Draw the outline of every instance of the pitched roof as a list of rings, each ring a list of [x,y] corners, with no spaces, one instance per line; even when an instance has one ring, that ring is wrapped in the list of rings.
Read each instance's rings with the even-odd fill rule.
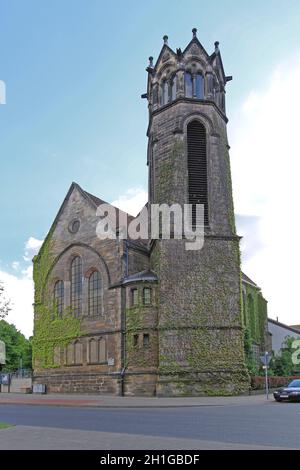
[[[300,333],[300,325],[290,325],[290,328],[292,328],[296,330],[299,330]]]
[[[300,329],[295,328],[291,326],[289,326],[278,321],[274,320],[270,318],[268,318],[268,322],[269,322],[275,325],[283,328],[287,330],[297,334],[300,335]]]
[[[73,181],[65,197],[55,218],[48,232],[40,249],[38,254],[35,256],[39,257],[42,252],[43,247],[46,241],[49,237],[51,233],[56,225],[61,214],[68,201],[71,194],[75,188],[79,191],[86,200],[96,209],[100,204],[108,204],[115,208],[118,216],[118,221],[120,213],[127,214],[128,222],[132,221],[135,217],[108,203],[94,195],[82,189],[80,185]],[[147,242],[143,240],[129,240],[132,245],[143,247],[145,249],[147,245]]]
[[[257,288],[259,288],[259,286],[253,281],[244,273],[242,271],[242,281],[252,285]]]
[[[122,280],[122,285],[124,285],[135,282],[147,281],[150,282],[157,282],[158,280],[157,276],[153,271],[149,270],[146,270],[133,274],[126,277]]]
[[[106,204],[107,204],[115,208],[117,212],[118,216],[119,216],[120,213],[127,214],[127,216],[129,220],[133,220],[135,217],[116,207],[109,203],[86,191],[81,188],[77,183],[72,183],[75,185],[91,200],[98,208],[99,205]]]
[[[120,214],[122,214],[127,215],[127,219],[128,223],[129,223],[137,217],[140,213],[135,217],[120,209],[116,207],[111,204],[106,202],[94,195],[86,191],[81,189],[80,187],[77,183],[73,183],[79,188],[84,192],[84,193],[97,207],[102,204],[107,204],[115,208],[117,213],[117,220],[119,221]],[[135,246],[139,247],[146,248],[148,244],[148,240],[136,239],[138,240],[129,239],[130,243],[131,246]],[[119,226],[118,225],[117,230],[121,227]]]

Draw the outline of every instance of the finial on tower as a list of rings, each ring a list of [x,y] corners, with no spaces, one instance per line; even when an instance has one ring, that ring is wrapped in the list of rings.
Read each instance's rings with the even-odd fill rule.
[[[163,37],[164,44],[167,45],[168,45],[168,37],[169,36],[165,35]]]
[[[193,37],[194,38],[198,37],[197,36],[197,28],[194,28],[192,29]]]
[[[215,45],[215,52],[216,54],[219,53],[219,41],[217,41],[213,44]]]
[[[153,68],[153,58],[151,55],[149,58],[149,68]]]

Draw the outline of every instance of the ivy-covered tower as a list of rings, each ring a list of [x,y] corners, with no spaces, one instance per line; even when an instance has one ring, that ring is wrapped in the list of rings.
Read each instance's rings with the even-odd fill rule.
[[[151,240],[151,269],[157,273],[159,279],[158,330],[158,372],[157,395],[195,395],[205,393],[237,393],[248,388],[248,379],[244,357],[241,294],[241,279],[239,241],[235,228],[227,134],[227,121],[225,105],[225,85],[233,78],[225,75],[218,41],[212,54],[208,54],[197,38],[197,30],[193,28],[193,38],[185,49],[173,51],[168,44],[168,37],[164,36],[164,44],[155,65],[151,56],[149,59],[147,96],[149,106],[148,149],[149,183],[149,204],[204,204],[205,243],[201,250],[186,251],[186,240]]]

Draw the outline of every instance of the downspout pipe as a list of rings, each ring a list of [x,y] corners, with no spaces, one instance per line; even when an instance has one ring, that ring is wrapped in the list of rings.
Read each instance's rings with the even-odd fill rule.
[[[122,334],[121,345],[122,350],[121,361],[121,370],[120,374],[121,384],[121,396],[124,396],[125,390],[125,384],[126,362],[126,288],[121,286],[121,330]],[[125,246],[125,277],[127,277],[129,273],[129,250],[128,241],[126,238],[124,242]]]

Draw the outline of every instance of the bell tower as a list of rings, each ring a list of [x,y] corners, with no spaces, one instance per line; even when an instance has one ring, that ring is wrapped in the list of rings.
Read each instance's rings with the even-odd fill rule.
[[[162,396],[179,395],[194,395],[216,393],[229,394],[241,392],[248,388],[248,376],[244,362],[243,333],[241,310],[241,282],[239,238],[236,234],[232,195],[230,166],[226,125],[225,86],[233,78],[225,75],[218,42],[210,56],[197,38],[197,31],[194,27],[192,39],[184,50],[172,50],[168,43],[168,36],[163,36],[164,44],[155,65],[152,57],[149,57],[147,94],[143,95],[148,101],[149,116],[148,137],[149,203],[162,204],[202,204],[204,208],[205,235],[203,248],[197,251],[187,251],[185,239],[151,240],[151,268],[159,277],[158,309],[159,313],[158,328],[158,375],[157,394]]]

